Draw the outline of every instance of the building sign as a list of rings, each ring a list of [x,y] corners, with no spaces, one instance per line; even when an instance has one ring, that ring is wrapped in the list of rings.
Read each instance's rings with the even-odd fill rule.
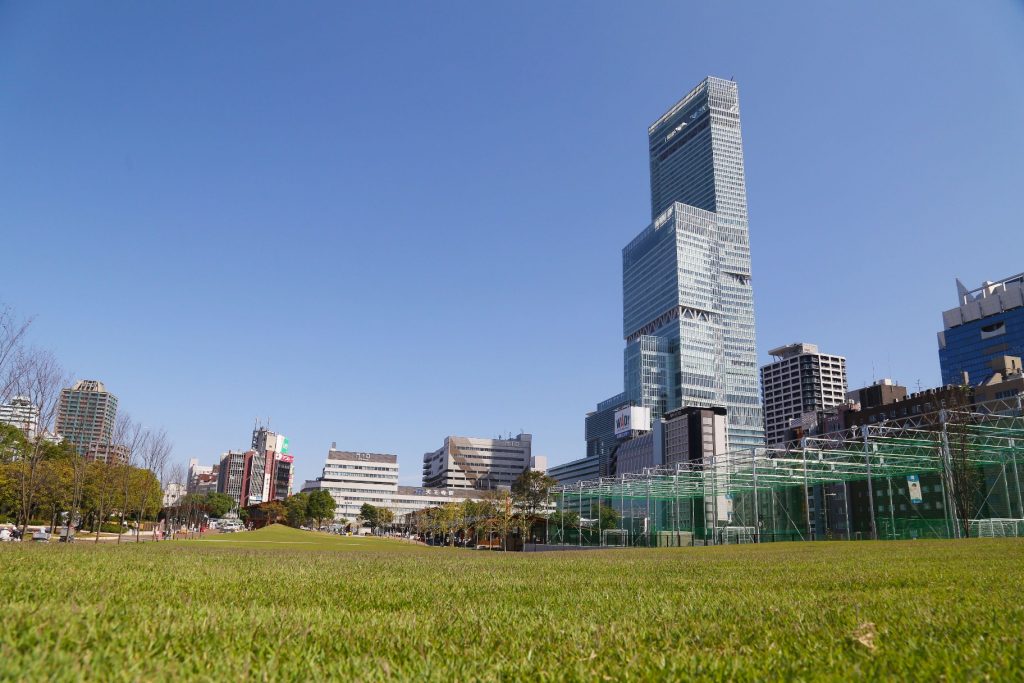
[[[280,453],[286,455],[289,453],[289,441],[287,438],[283,438],[280,450]]]
[[[921,503],[923,501],[922,492],[918,475],[908,475],[907,479],[910,499],[912,503],[917,504]]]
[[[294,456],[288,455],[280,455],[279,458],[281,462],[289,463],[293,463],[294,461]]]
[[[627,406],[616,411],[615,416],[615,427],[614,432],[616,437],[622,437],[627,435],[634,431],[649,431],[651,424],[650,409],[636,406]]]

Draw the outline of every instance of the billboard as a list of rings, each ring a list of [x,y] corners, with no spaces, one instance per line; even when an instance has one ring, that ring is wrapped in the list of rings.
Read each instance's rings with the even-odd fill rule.
[[[922,491],[918,475],[908,475],[907,478],[909,495],[911,503],[918,504],[923,502]]]
[[[615,416],[615,428],[614,432],[616,437],[622,437],[627,435],[634,431],[649,431],[651,427],[651,416],[649,408],[633,406],[627,406],[616,411]]]
[[[294,461],[294,456],[288,455],[280,455],[279,457],[280,461],[287,463],[293,463]]]

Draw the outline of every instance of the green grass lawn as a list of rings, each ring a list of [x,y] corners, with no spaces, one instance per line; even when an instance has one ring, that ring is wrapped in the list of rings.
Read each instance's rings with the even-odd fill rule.
[[[397,541],[338,537],[274,527],[256,532],[215,536],[199,541],[111,545],[8,544],[0,548],[0,680],[316,680],[365,681],[393,679],[424,681],[765,679],[1024,680],[1024,541],[1006,540],[765,544],[757,546],[519,554],[419,547]]]

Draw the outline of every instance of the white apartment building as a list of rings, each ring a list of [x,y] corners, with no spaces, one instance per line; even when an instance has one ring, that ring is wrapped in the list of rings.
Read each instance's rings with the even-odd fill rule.
[[[444,445],[435,451],[424,454],[422,481],[424,487],[481,490],[509,487],[525,470],[530,469],[534,462],[532,458],[532,434],[521,433],[508,439],[498,439],[452,436],[446,437]],[[546,469],[546,457],[543,464]]]
[[[40,408],[32,404],[29,398],[22,396],[14,396],[7,402],[0,405],[0,423],[11,425],[21,430],[30,439],[34,438],[38,429],[38,424],[40,416]]]
[[[306,482],[302,488],[303,493],[323,488],[331,493],[336,503],[335,518],[353,521],[359,514],[361,506],[365,503],[380,507],[385,506],[397,490],[399,469],[396,455],[364,452],[340,451],[332,443],[321,475],[318,479]]]
[[[768,446],[776,446],[785,443],[790,425],[806,413],[816,413],[839,405],[844,402],[847,389],[846,361],[845,357],[819,353],[817,345],[806,343],[797,343],[775,348],[768,352],[777,360],[762,367],[760,372],[764,407],[766,439]]]
[[[322,476],[303,485],[302,492],[309,492],[320,489],[329,490],[336,503],[335,520],[345,519],[353,522],[359,516],[362,505],[368,503],[375,506],[389,509],[393,512],[396,522],[408,513],[454,501],[458,502],[467,498],[476,499],[475,492],[440,488],[430,488],[398,486],[399,468],[396,455],[364,452],[340,451],[332,444],[324,466]]]

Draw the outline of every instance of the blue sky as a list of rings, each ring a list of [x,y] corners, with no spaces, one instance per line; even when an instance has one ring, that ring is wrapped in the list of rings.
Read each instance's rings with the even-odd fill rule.
[[[759,352],[793,341],[817,342],[825,352],[847,355],[851,385],[889,375],[913,388],[940,381],[935,338],[941,311],[955,304],[954,276],[970,285],[1023,271],[1021,203],[1024,186],[1024,6],[1020,2],[734,3],[338,3],[332,2],[0,3],[0,228],[4,250],[0,300],[35,318],[33,340],[54,350],[75,376],[102,379],[142,423],[167,427],[179,458],[212,461],[227,448],[246,447],[256,417],[289,436],[301,479],[317,475],[329,446],[399,453],[403,483],[418,483],[421,456],[451,434],[488,436],[523,429],[534,434],[535,451],[558,463],[584,455],[583,414],[622,386],[621,249],[650,219],[645,127],[707,74],[739,82],[747,172]]]

